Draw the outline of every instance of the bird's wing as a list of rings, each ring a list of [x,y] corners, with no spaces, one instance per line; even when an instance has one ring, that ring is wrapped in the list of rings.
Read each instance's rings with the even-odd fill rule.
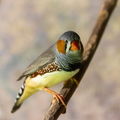
[[[21,80],[23,77],[27,77],[40,69],[46,66],[50,63],[54,61],[55,59],[55,53],[53,52],[54,50],[54,46],[52,46],[44,52],[34,61],[27,67],[23,73],[17,80]]]

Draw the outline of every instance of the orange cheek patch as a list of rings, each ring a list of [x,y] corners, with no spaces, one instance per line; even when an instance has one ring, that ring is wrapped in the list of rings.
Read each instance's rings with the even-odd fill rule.
[[[71,43],[71,50],[76,51],[80,50],[79,49],[79,42],[75,40]]]
[[[66,44],[64,40],[59,40],[57,43],[56,48],[57,46],[58,51],[64,54],[65,54],[66,50],[65,52],[65,44]]]

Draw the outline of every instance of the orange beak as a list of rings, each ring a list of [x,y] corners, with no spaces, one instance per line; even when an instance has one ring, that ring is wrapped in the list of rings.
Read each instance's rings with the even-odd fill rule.
[[[79,42],[75,40],[71,43],[71,50],[76,51],[80,50],[79,49]]]

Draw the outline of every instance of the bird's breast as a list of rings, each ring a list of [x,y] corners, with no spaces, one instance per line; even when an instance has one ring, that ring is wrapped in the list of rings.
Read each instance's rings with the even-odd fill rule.
[[[74,70],[76,71],[66,71],[60,70],[62,71],[56,71],[44,74],[45,75],[37,75],[37,76],[33,78],[29,77],[28,78],[26,81],[27,85],[29,85],[29,87],[31,87],[41,90],[45,88],[49,88],[54,86],[60,83],[69,79],[75,75],[79,70],[79,69]]]

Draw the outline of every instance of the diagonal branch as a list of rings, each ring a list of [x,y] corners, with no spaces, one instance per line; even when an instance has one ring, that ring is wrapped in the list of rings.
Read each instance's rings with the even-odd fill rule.
[[[98,46],[105,29],[112,12],[113,12],[114,9],[116,5],[117,1],[118,0],[104,0],[104,2],[102,8],[100,12],[96,23],[92,33],[88,41],[88,42],[85,47],[83,58],[84,59],[82,64],[80,72],[74,77],[78,82],[78,84],[81,80],[85,72],[86,71],[89,64]],[[55,104],[51,104],[44,118],[42,119],[45,120],[56,120],[60,115],[61,114],[66,112],[66,111],[63,105],[60,104],[62,103],[56,103],[58,102],[54,100],[54,101],[51,102]],[[67,81],[61,90],[60,93],[61,94],[65,97],[65,103],[67,104],[71,97],[75,91],[77,87],[77,86],[74,81],[73,83],[71,80]]]

